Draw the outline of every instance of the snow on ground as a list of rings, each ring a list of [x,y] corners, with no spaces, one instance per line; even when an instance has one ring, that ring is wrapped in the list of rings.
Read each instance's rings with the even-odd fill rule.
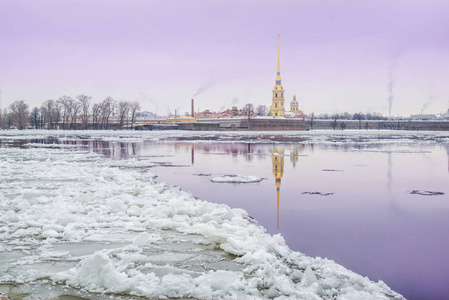
[[[24,287],[45,286],[40,295],[37,291],[32,297],[47,298],[50,291],[62,286],[65,293],[93,298],[101,293],[109,293],[118,297],[133,295],[154,298],[249,299],[404,299],[381,282],[373,282],[327,259],[309,257],[301,253],[290,250],[281,235],[271,236],[243,210],[195,199],[192,195],[167,184],[155,184],[152,175],[136,161],[120,164],[89,152],[70,149],[31,148],[0,148],[0,290],[3,285]]]
[[[255,176],[234,175],[233,175],[225,175],[223,176],[211,178],[211,182],[218,183],[253,183],[262,181],[262,178]]]

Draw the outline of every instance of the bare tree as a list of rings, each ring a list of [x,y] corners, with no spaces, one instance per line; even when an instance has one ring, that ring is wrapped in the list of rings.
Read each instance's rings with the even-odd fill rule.
[[[361,129],[361,122],[364,118],[365,120],[365,115],[361,112],[357,113],[356,112],[353,116],[354,121],[355,120],[358,120],[359,122],[359,129]]]
[[[141,110],[141,108],[140,104],[136,101],[135,101],[130,104],[131,119],[131,128],[133,128],[135,120],[137,113],[137,112]]]
[[[92,125],[94,129],[98,129],[99,127],[100,120],[101,116],[101,104],[97,103],[95,103],[92,107]]]
[[[5,125],[5,118],[4,118],[2,110],[0,108],[0,129],[4,129]]]
[[[269,108],[265,105],[258,105],[256,108],[256,114],[259,116],[267,116],[269,113]]]
[[[81,107],[80,108],[80,117],[82,122],[82,126],[84,130],[88,127],[87,126],[89,118],[89,110],[91,97],[90,96],[82,95],[78,95],[77,98]]]
[[[242,108],[242,112],[249,118],[247,119],[250,119],[254,112],[254,108],[253,104],[249,103],[247,104]]]
[[[323,113],[315,117],[318,119],[322,119],[327,120],[331,118],[328,113]]]
[[[55,121],[54,111],[55,105],[55,101],[51,99],[47,100],[42,104],[42,105],[40,109],[41,115],[45,121],[47,125],[47,129],[52,129]]]
[[[332,127],[335,131],[337,126],[337,121],[340,116],[338,115],[340,114],[333,114],[332,117]]]
[[[72,110],[74,101],[73,100],[71,97],[67,96],[63,95],[65,96],[60,97],[57,102],[62,106],[62,117],[63,125],[64,129],[67,129],[70,120],[72,115]]]
[[[104,129],[108,129],[109,125],[109,120],[114,111],[115,106],[115,102],[113,98],[112,97],[108,97],[102,101],[101,106],[101,116],[102,128]]]
[[[34,127],[34,129],[38,129],[40,124],[40,120],[41,116],[40,117],[39,109],[36,107],[34,107],[31,112],[30,115],[30,125]]]
[[[6,109],[3,110],[3,112],[0,108],[0,129],[6,129],[7,127],[7,116],[8,114]]]
[[[70,127],[72,130],[72,125],[74,130],[75,129],[76,131],[77,120],[81,106],[81,103],[73,101],[72,102],[71,115],[71,119]]]
[[[25,129],[28,121],[29,115],[28,107],[29,108],[28,104],[26,104],[24,100],[16,100],[9,106],[10,110],[11,117],[13,121],[20,130]]]
[[[118,111],[120,123],[119,122],[120,129],[122,129],[124,124],[125,119],[129,116],[128,115],[130,108],[130,103],[127,101],[123,101],[123,100],[118,103]]]
[[[52,110],[52,113],[51,113],[56,129],[59,129],[59,123],[61,120],[63,107],[62,106],[58,101],[55,101],[55,104]]]
[[[315,116],[313,112],[309,115],[309,119],[308,122],[310,126],[310,129],[313,130],[313,127],[316,122]]]
[[[45,124],[47,123],[47,119],[48,117],[46,109],[43,104],[39,109],[40,118],[40,122],[39,126],[41,129],[45,128]]]

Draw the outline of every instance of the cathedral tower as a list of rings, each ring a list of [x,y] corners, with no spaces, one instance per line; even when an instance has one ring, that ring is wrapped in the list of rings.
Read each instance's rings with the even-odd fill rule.
[[[278,33],[278,49],[277,66],[277,70],[276,83],[273,89],[272,105],[270,107],[270,116],[284,116],[284,90],[281,84],[280,67],[279,43],[279,41],[280,36]]]
[[[293,99],[290,104],[290,111],[296,114],[299,114],[300,113],[299,108],[299,104],[297,100],[296,101],[296,96],[294,93],[293,98]]]

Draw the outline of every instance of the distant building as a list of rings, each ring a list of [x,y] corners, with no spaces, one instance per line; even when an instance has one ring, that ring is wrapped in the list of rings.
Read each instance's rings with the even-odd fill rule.
[[[296,101],[296,96],[294,93],[293,98],[293,99],[290,104],[290,111],[296,114],[300,114],[303,112],[299,110],[299,104],[297,100]]]
[[[192,117],[188,116],[176,116],[173,118],[167,118],[165,121],[165,123],[191,123],[196,122],[196,119]]]
[[[299,103],[296,98],[296,97],[295,93],[293,96],[293,99],[290,103],[290,111],[284,113],[285,116],[291,118],[307,118],[306,114],[305,116],[303,112],[303,111],[299,109]]]
[[[414,115],[411,115],[410,118],[416,120],[436,120],[437,118],[437,116],[433,114],[418,114]]]

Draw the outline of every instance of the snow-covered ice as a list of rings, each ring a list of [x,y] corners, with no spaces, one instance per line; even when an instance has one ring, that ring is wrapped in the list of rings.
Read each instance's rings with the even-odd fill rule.
[[[66,149],[34,148],[0,148],[0,286],[4,284],[24,286],[30,285],[62,286],[87,293],[109,293],[118,297],[132,295],[156,298],[249,299],[404,299],[381,281],[373,282],[327,259],[309,257],[289,248],[280,234],[272,236],[243,210],[200,200],[174,186],[155,183],[146,163],[135,161],[119,163],[88,152]],[[45,291],[33,296],[45,298]]]
[[[250,176],[238,175],[223,175],[225,176],[215,177],[210,180],[215,183],[253,183],[262,181],[262,178],[261,178],[257,176],[253,176],[249,175]]]

